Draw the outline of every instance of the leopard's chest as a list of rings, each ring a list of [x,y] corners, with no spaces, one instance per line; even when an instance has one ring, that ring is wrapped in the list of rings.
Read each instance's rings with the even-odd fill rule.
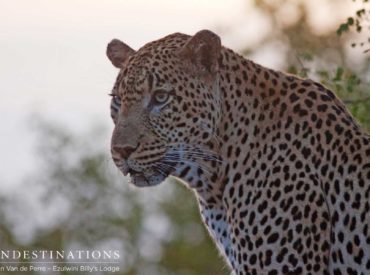
[[[200,211],[202,219],[205,224],[207,229],[212,237],[215,241],[219,249],[222,253],[224,257],[228,260],[228,264],[232,267],[234,266],[235,262],[233,249],[232,248],[230,226],[227,221],[227,214],[225,208],[221,205],[217,206],[205,206],[200,203]]]

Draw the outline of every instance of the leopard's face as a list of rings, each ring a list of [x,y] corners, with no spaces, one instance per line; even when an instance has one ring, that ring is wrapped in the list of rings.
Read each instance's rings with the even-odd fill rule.
[[[217,153],[208,148],[208,143],[216,136],[215,131],[221,112],[219,92],[217,83],[218,79],[217,74],[201,76],[196,76],[193,71],[186,68],[187,64],[179,52],[187,41],[189,37],[182,35],[178,37],[168,37],[146,46],[135,52],[130,49],[130,54],[120,66],[120,71],[112,92],[111,109],[111,115],[115,124],[111,142],[111,151],[114,162],[124,175],[130,174],[132,183],[137,186],[152,186],[161,183],[169,175],[179,176],[182,171],[192,169],[197,170],[201,169],[203,161],[217,158]]]

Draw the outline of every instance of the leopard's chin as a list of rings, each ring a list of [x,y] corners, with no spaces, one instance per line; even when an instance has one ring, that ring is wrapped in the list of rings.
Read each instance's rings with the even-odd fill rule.
[[[168,175],[164,175],[158,172],[152,172],[148,174],[141,172],[129,172],[130,176],[131,184],[132,184],[138,187],[147,187],[159,185],[161,183],[168,177]]]

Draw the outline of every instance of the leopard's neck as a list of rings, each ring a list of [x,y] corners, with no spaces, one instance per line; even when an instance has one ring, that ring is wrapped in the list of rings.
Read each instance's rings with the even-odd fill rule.
[[[239,158],[245,158],[253,152],[253,147],[257,144],[259,147],[263,141],[255,141],[255,130],[260,126],[258,119],[262,113],[261,106],[264,101],[263,88],[258,86],[258,81],[257,76],[264,68],[242,57],[228,49],[223,49],[220,64],[218,87],[220,94],[220,105],[221,113],[216,132],[214,141],[209,145],[211,149],[217,151],[222,162],[212,165],[206,164],[212,168],[210,172],[211,176],[204,175],[201,181],[203,183],[200,188],[195,186],[195,190],[203,204],[211,207],[218,204],[223,204],[222,199],[225,187],[234,177],[238,177],[236,168],[234,162]],[[235,151],[236,144],[240,144],[243,148],[252,148],[249,150]]]

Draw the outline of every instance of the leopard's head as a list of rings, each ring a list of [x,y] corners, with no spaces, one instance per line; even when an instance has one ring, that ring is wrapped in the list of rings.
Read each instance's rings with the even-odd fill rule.
[[[117,39],[112,40],[107,46],[107,55],[114,66],[120,69],[112,92],[111,109],[111,115],[115,124],[111,142],[111,151],[114,162],[124,175],[130,174],[132,183],[138,186],[152,186],[160,183],[170,174],[181,178],[186,174],[207,172],[203,162],[217,160],[217,151],[210,145],[216,137],[217,126],[219,122],[221,113],[221,101],[218,83],[219,71],[218,59],[220,58],[221,44],[219,37],[210,31],[203,30],[191,37],[180,33],[173,34],[148,44],[136,51]]]

